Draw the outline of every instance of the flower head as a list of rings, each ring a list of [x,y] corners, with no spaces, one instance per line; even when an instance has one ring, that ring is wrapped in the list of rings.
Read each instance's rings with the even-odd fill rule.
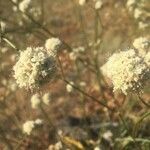
[[[68,93],[72,92],[73,90],[73,88],[74,82],[72,81],[66,85],[66,89]]]
[[[146,64],[143,58],[144,57],[141,57],[136,53],[134,49],[129,49],[131,50],[124,51],[117,53],[113,54],[109,59],[107,63],[102,67],[102,71],[111,79],[114,87],[114,91],[119,90],[120,90],[125,94],[130,91],[140,91],[142,88],[150,72],[150,70]]]
[[[136,0],[127,0],[127,7],[129,7],[133,6],[136,2]]]
[[[32,121],[26,121],[23,125],[23,132],[27,134],[28,135],[30,135],[35,126],[35,125],[34,121],[30,120]]]
[[[101,150],[99,146],[97,146],[93,149],[96,150]]]
[[[28,8],[31,2],[31,0],[24,0],[20,3],[19,4],[19,9],[23,12],[25,12]]]
[[[31,105],[33,109],[37,109],[39,106],[41,102],[40,96],[37,92],[37,94],[34,94],[31,98]]]
[[[113,133],[109,130],[107,131],[103,134],[103,138],[108,141],[111,141],[112,139]]]
[[[40,126],[41,125],[43,124],[43,120],[42,120],[38,118],[38,120],[37,118],[34,122],[35,124]]]
[[[44,104],[49,105],[49,103],[51,99],[51,94],[49,93],[45,93],[42,98]]]
[[[142,15],[142,10],[141,10],[137,8],[134,10],[134,18],[137,19],[141,17]]]
[[[62,41],[60,39],[56,38],[50,38],[46,40],[45,44],[45,48],[49,51],[57,52],[60,48],[62,45]]]
[[[44,83],[53,77],[56,70],[55,57],[52,52],[50,53],[49,53],[42,47],[28,47],[26,50],[21,52],[20,55],[18,62],[17,62],[13,68],[14,72],[14,76],[19,87],[24,87],[32,89],[37,88]]]
[[[79,5],[83,6],[86,2],[86,0],[79,0]]]
[[[150,41],[145,37],[138,37],[140,38],[136,38],[133,43],[133,46],[137,49],[140,54],[146,54],[147,51],[150,50]]]
[[[145,55],[144,59],[149,68],[150,68],[150,52],[149,52]]]
[[[23,125],[22,130],[24,131],[22,132],[28,135],[32,135],[31,134],[33,130],[34,129],[38,126],[42,125],[43,124],[43,120],[39,119],[34,120],[36,121],[32,120],[26,121]]]
[[[149,8],[148,10],[149,5],[148,2],[149,4],[148,0],[127,0],[127,1],[126,5],[129,12],[134,18],[136,21],[140,30],[141,29],[143,30],[149,27],[150,25],[149,18],[148,20],[149,16]]]
[[[101,8],[103,4],[102,0],[95,0],[95,9],[100,9]]]

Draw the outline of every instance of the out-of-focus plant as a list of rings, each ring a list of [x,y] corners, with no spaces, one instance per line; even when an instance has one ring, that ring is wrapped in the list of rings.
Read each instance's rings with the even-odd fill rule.
[[[51,140],[54,141],[47,146],[49,150],[56,149],[56,150],[67,149],[78,149],[82,150],[89,149],[105,149],[105,147],[109,149],[115,148],[120,149],[128,148],[141,150],[145,145],[149,144],[149,140],[143,138],[139,138],[137,133],[140,128],[140,123],[150,115],[147,112],[150,106],[149,102],[141,94],[145,84],[148,84],[150,79],[149,75],[150,73],[150,56],[149,58],[150,44],[148,35],[135,39],[130,48],[124,50],[123,48],[112,55],[104,65],[102,65],[101,59],[104,53],[102,50],[105,42],[105,32],[107,31],[103,22],[102,11],[110,3],[101,0],[85,1],[86,0],[72,1],[71,3],[77,13],[78,22],[80,27],[83,41],[81,41],[82,45],[73,46],[49,30],[43,17],[44,15],[43,1],[36,2],[41,5],[37,7],[31,0],[9,0],[10,3],[13,9],[14,16],[17,22],[11,21],[4,17],[1,18],[0,35],[1,41],[4,45],[6,44],[15,51],[11,61],[13,60],[14,68],[11,64],[1,63],[0,70],[3,78],[5,77],[5,69],[11,67],[13,71],[13,75],[16,81],[16,83],[12,80],[3,79],[1,83],[5,91],[2,97],[1,106],[6,109],[2,110],[2,112],[6,117],[10,118],[15,133],[9,134],[7,135],[6,129],[0,126],[0,138],[8,149],[19,149],[24,146],[26,148],[24,141],[33,145],[32,149],[37,145],[36,140],[39,141],[39,137],[43,128],[47,125],[48,132],[52,131]],[[67,93],[71,95],[78,91],[77,97],[83,102],[82,108],[86,114],[85,105],[87,102],[84,100],[88,99],[90,103],[96,103],[101,109],[105,117],[106,114],[108,122],[113,122],[114,119],[120,122],[123,132],[119,131],[120,135],[115,135],[116,133],[103,127],[100,131],[96,131],[98,136],[96,141],[84,139],[84,141],[77,140],[59,133],[59,130],[53,120],[51,115],[47,109],[50,105],[53,99],[48,87],[48,92],[43,92],[44,86],[49,86],[53,81],[56,82],[60,81],[65,85]],[[10,108],[10,101],[8,104],[8,100],[18,89],[16,84],[17,83],[19,88],[25,88],[28,92],[31,98],[28,97],[31,106],[27,106],[25,101],[25,106],[24,107],[28,113],[31,112],[30,108],[41,117],[28,118],[28,120],[21,119],[19,113],[20,108],[17,100],[15,104],[15,108]],[[138,121],[135,121],[135,129],[131,127],[125,115],[127,110],[123,107],[132,100],[130,95],[132,92],[134,96],[136,95],[143,104],[143,114]],[[147,2],[141,0],[136,3],[133,1],[127,1],[127,7],[130,12],[134,14],[134,18],[138,20],[139,27],[144,29],[149,27],[147,19],[147,9],[145,9]],[[14,38],[11,33],[24,32],[26,33],[25,39],[30,36],[26,34],[34,35],[36,39],[41,40],[41,44],[32,45],[22,44],[25,41],[13,42]],[[86,30],[84,15],[84,8],[87,7],[93,14],[92,23],[92,34],[88,37],[88,30]],[[73,70],[72,78],[66,67],[64,59],[68,59],[69,65]],[[86,132],[90,135],[91,128],[86,126]],[[7,53],[7,48],[3,49],[2,53]],[[13,140],[12,139],[14,135],[18,135]],[[9,22],[11,27],[9,30]],[[140,18],[143,16],[144,20]],[[89,136],[88,139],[93,138]],[[110,124],[114,127],[115,125]],[[25,46],[26,48],[21,48]],[[93,90],[94,92],[89,92]]]

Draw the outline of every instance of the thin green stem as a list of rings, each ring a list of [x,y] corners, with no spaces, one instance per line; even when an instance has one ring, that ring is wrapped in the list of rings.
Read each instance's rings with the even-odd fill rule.
[[[119,117],[122,122],[128,133],[131,137],[132,138],[134,143],[137,148],[137,149],[142,150],[140,146],[138,145],[137,144],[135,138],[136,137],[133,137],[130,133],[129,129],[125,121],[120,112],[119,113]]]
[[[139,128],[141,122],[150,115],[150,111],[148,112],[147,112],[143,115],[142,115],[135,125],[134,128],[133,132],[133,136],[136,137],[138,128]]]

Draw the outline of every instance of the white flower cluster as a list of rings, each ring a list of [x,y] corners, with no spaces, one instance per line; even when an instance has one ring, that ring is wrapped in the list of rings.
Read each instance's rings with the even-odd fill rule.
[[[113,135],[113,133],[109,130],[107,131],[103,134],[103,138],[106,140],[111,142]]]
[[[150,22],[148,18],[149,18],[149,7],[148,9],[149,3],[148,5],[149,1],[148,3],[149,0],[127,0],[126,7],[127,5],[127,8],[129,11],[133,16],[138,23],[139,28],[144,29],[150,27]]]
[[[86,2],[86,0],[79,0],[79,5],[83,6]]]
[[[17,3],[19,1],[17,0],[12,0],[12,2]]]
[[[50,38],[46,40],[45,44],[45,48],[49,51],[53,51],[55,53],[60,49],[62,45],[62,41],[58,38]]]
[[[100,150],[102,149],[98,146],[97,146],[93,149],[96,150]]]
[[[145,55],[144,59],[149,68],[150,68],[150,51]]]
[[[94,0],[95,4],[95,9],[97,10],[101,8],[103,4],[102,0]]]
[[[73,91],[73,87],[74,83],[72,80],[69,85],[68,83],[66,86],[67,93],[68,92],[69,93]]]
[[[36,119],[35,121],[31,120],[27,121],[23,124],[23,129],[22,127],[23,133],[24,133],[28,135],[31,135],[32,132],[35,127],[43,124],[43,121],[40,119]]]
[[[37,109],[39,106],[41,102],[40,96],[37,92],[36,94],[32,95],[31,100],[31,106],[33,109]]]
[[[30,9],[30,14],[34,14],[33,15],[36,20],[39,19],[39,18],[42,14],[41,8],[36,6],[36,7]]]
[[[144,84],[147,79],[150,72],[150,69],[145,62],[143,57],[139,56],[135,51],[134,49],[130,49],[126,51],[122,51],[118,53],[113,54],[109,59],[108,61],[102,68],[103,73],[107,75],[112,81],[114,87],[114,91],[119,90],[120,90],[125,94],[126,94],[130,91],[140,91],[143,87]]]
[[[23,0],[23,1],[19,3],[19,9],[23,12],[25,12],[29,7],[31,3],[31,0]]]
[[[55,57],[53,53],[48,53],[45,48],[41,47],[28,47],[25,51],[21,51],[20,56],[18,61],[13,68],[14,72],[14,76],[19,87],[23,87],[32,89],[37,88],[44,83],[49,80],[53,77],[56,70],[56,66]]]
[[[144,60],[150,69],[150,42],[149,38],[143,37],[138,37],[140,38],[136,38],[133,43],[133,45],[138,53],[138,54],[144,58]]]
[[[69,53],[69,56],[71,60],[76,60],[78,56],[81,56],[79,55],[85,51],[85,48],[81,46],[78,47],[73,49],[73,51]]]
[[[56,144],[50,145],[49,144],[48,150],[62,150],[63,148],[62,142],[57,142]]]
[[[101,8],[103,4],[102,0],[93,0],[95,9],[97,10]],[[86,4],[87,0],[79,0],[79,5],[82,6]]]
[[[42,98],[44,104],[49,105],[49,103],[51,100],[51,93],[49,92],[47,93],[45,93]]]
[[[28,12],[28,14],[31,14],[34,18],[34,19],[38,20],[41,15],[42,12],[40,7],[38,6],[34,6],[33,8],[32,4],[32,0],[24,0],[20,1],[16,0],[12,0],[14,4],[15,2],[17,5],[14,5],[12,8],[14,12],[18,11],[19,10],[23,12],[24,13]],[[23,22],[24,21],[19,18],[18,22],[20,26],[24,24]],[[25,20],[29,22],[30,19],[25,15],[22,15]],[[16,6],[18,5],[18,7]]]
[[[51,100],[51,95],[48,91],[48,93],[45,93],[42,98],[40,95],[41,94],[35,93],[37,94],[32,95],[31,100],[31,107],[34,109],[38,109],[40,105],[42,102],[46,105],[50,105],[49,104]]]
[[[137,49],[139,54],[144,55],[149,51],[150,51],[150,40],[147,39],[149,38],[143,37],[138,37],[140,38],[136,38],[133,43],[133,45],[135,48],[136,49]]]

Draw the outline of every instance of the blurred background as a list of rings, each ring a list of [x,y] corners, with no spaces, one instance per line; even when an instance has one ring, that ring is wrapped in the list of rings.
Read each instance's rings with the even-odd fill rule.
[[[131,92],[127,97],[121,93],[113,93],[113,87],[109,80],[99,71],[100,67],[104,64],[113,53],[130,48],[134,48],[132,44],[135,38],[142,37],[149,37],[150,29],[150,1],[148,0],[92,0],[83,1],[77,0],[29,0],[21,7],[22,0],[0,0],[0,10],[1,36],[5,36],[8,39],[21,51],[29,47],[43,46],[48,38],[55,36],[66,42],[72,49],[71,53],[64,49],[59,51],[59,55],[66,79],[79,89],[74,88],[68,84],[59,79],[62,75],[59,66],[55,78],[35,91],[19,88],[16,83],[14,77],[13,67],[19,56],[19,52],[14,49],[9,45],[5,41],[1,40],[0,47],[0,149],[37,150],[60,150],[58,149],[67,150],[139,150],[150,150],[150,126],[149,108],[142,104],[138,99],[137,95]],[[55,129],[50,127],[47,120],[43,116],[40,110],[32,109],[30,100],[32,95],[38,92],[43,93],[50,93],[51,96],[49,106],[44,105],[44,109],[53,122]],[[22,133],[22,124],[28,120],[34,120],[40,117],[43,121],[43,125],[34,130],[32,134],[28,136]],[[142,96],[148,103],[150,99],[150,90],[149,85],[144,90]],[[101,101],[114,110],[119,111],[111,111],[97,102],[97,100]],[[61,138],[60,140],[57,136],[57,133]]]

